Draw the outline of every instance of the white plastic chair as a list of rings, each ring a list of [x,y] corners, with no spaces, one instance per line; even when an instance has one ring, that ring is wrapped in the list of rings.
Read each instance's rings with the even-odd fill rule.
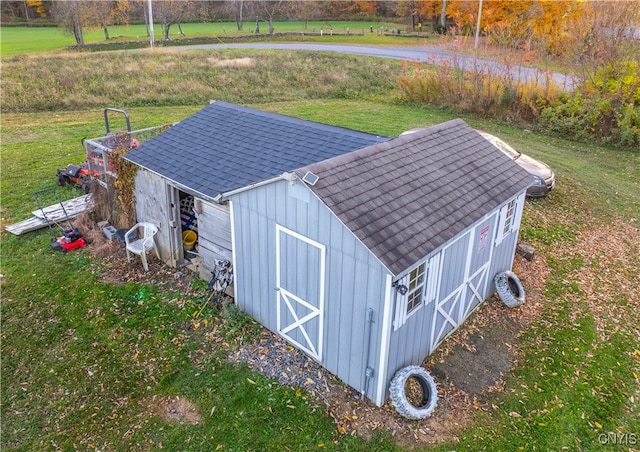
[[[144,269],[148,272],[148,266],[146,254],[153,249],[160,260],[160,256],[155,243],[154,237],[158,230],[157,226],[151,223],[145,222],[138,223],[126,232],[125,237],[126,248],[128,261],[131,262],[130,253],[138,254],[141,258]],[[137,239],[132,240],[132,235],[139,230],[141,230],[141,234],[139,233],[136,235]]]

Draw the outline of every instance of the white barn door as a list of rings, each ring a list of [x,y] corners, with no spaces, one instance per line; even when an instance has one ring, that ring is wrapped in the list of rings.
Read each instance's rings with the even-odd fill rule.
[[[324,308],[325,258],[326,250],[325,246],[280,225],[276,225],[276,284],[277,298],[276,302],[277,332],[287,340],[317,360],[322,361],[323,327]]]
[[[488,218],[481,224],[460,237],[441,252],[440,283],[439,297],[437,298],[431,332],[430,353],[434,350],[441,341],[461,324],[478,304],[483,301],[483,295],[489,280],[489,271],[492,253],[492,247],[489,240],[493,218]]]

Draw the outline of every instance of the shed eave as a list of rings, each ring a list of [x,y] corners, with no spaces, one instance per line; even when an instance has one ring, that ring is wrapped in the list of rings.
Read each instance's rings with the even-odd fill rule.
[[[150,172],[167,181],[173,186],[189,194],[209,202],[219,203],[218,198],[220,197],[220,193],[214,197],[201,192],[172,179],[162,174],[147,167],[139,165],[138,163],[130,160],[125,157],[124,158],[128,161],[145,170]]]
[[[285,180],[291,182],[296,182],[297,176],[293,173],[285,172],[280,175],[251,184],[242,187],[218,194],[215,198],[216,202],[223,202],[229,199],[233,196],[240,193],[256,188],[276,182],[281,180]]]

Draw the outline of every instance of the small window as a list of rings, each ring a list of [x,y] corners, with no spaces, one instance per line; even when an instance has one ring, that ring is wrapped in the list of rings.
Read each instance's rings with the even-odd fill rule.
[[[520,216],[525,195],[523,192],[520,197],[511,200],[500,209],[498,221],[498,226],[496,231],[495,246],[500,245],[505,238],[514,232],[518,228],[520,221]]]
[[[407,314],[408,314],[417,308],[422,302],[424,289],[426,264],[424,262],[412,270],[409,275],[409,279],[407,299]]]
[[[504,227],[502,231],[504,237],[511,232],[513,226],[514,218],[515,220],[516,200],[514,199],[507,204],[505,214],[504,223]]]

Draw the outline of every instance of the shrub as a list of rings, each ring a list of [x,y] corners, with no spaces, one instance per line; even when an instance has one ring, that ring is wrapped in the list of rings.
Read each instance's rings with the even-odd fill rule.
[[[571,93],[563,93],[548,77],[543,84],[537,81],[520,82],[486,71],[478,70],[472,71],[459,69],[453,65],[431,68],[418,63],[404,63],[399,81],[401,92],[405,100],[417,104],[424,103],[448,107],[452,106],[459,111],[478,115],[487,118],[493,118],[526,124],[545,132],[581,141],[594,141],[631,147],[640,145],[640,76],[637,72],[638,66],[635,62],[627,65],[622,70],[609,67],[582,88]]]
[[[612,62],[600,70],[590,79],[586,81],[584,87],[562,98],[562,102],[552,107],[546,108],[540,118],[540,127],[554,133],[570,138],[614,144],[630,147],[638,146],[640,142],[640,81],[639,66],[636,61],[628,62]]]
[[[535,81],[521,83],[487,70],[463,70],[452,65],[430,68],[417,63],[413,64],[404,63],[399,81],[402,94],[407,101],[414,103],[425,103],[443,106],[452,106],[462,112],[520,122],[531,122],[536,120],[544,108],[557,102],[559,90],[549,79],[544,86]]]
[[[640,147],[640,106],[631,104],[628,104],[621,109],[618,113],[619,141],[621,145],[629,147]]]
[[[585,141],[595,141],[612,144],[617,144],[627,147],[632,147],[640,145],[640,106],[632,103],[621,104],[620,98],[616,95],[602,96],[598,93],[588,95],[584,92],[576,92],[557,105],[545,108],[539,118],[539,128],[547,132],[570,138]]]

